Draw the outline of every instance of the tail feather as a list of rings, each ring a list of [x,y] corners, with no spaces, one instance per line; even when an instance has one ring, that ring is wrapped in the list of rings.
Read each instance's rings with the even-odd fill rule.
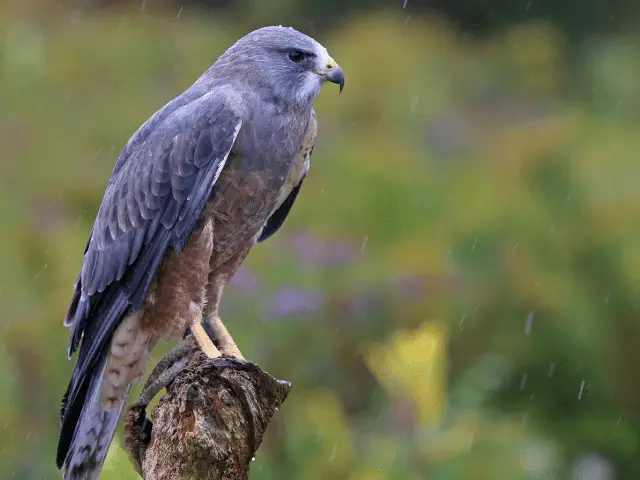
[[[129,391],[130,386],[117,407],[112,409],[103,408],[100,396],[100,388],[106,364],[106,349],[100,356],[93,373],[85,384],[80,386],[74,402],[63,406],[62,414],[62,431],[58,447],[57,464],[60,469],[64,465],[63,480],[92,480],[97,479],[107,454],[108,449],[113,437]]]

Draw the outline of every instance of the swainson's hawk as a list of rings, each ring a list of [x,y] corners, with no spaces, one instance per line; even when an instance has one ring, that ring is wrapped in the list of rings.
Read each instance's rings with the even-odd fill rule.
[[[70,328],[69,358],[79,346],[79,353],[63,403],[57,461],[66,479],[95,479],[101,468],[132,383],[140,378],[150,350],[162,338],[181,338],[188,326],[202,349],[212,357],[220,351],[242,357],[217,315],[221,292],[256,242],[265,240],[280,228],[294,201],[307,172],[318,126],[312,104],[326,80],[344,86],[344,73],[321,44],[292,28],[264,27],[248,34],[227,50],[190,88],[163,107],[141,126],[122,150],[111,176],[93,226],[65,323]],[[204,331],[208,329],[215,334],[216,347]]]

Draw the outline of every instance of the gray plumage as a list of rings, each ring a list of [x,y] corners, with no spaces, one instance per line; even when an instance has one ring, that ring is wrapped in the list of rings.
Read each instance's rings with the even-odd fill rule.
[[[105,367],[116,346],[112,344],[114,333],[124,320],[154,305],[149,297],[170,251],[181,252],[206,217],[213,226],[212,256],[205,259],[213,272],[232,261],[236,269],[252,245],[271,236],[282,224],[290,210],[306,174],[315,139],[315,114],[311,105],[325,80],[344,85],[344,75],[322,46],[314,40],[291,28],[267,27],[248,34],[226,51],[192,86],[153,115],[130,139],[117,160],[85,250],[83,263],[64,325],[70,326],[69,358],[79,346],[79,353],[61,410],[61,433],[56,460],[66,479],[94,479],[99,473],[133,379],[128,379],[113,405],[106,405],[104,393]],[[159,332],[160,337],[171,330],[172,318],[150,318],[157,323],[142,333]]]

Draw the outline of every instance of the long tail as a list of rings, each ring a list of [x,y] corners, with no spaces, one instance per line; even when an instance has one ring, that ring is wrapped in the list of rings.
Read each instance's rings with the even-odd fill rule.
[[[100,388],[106,364],[107,350],[104,349],[95,365],[94,371],[87,375],[85,385],[80,385],[74,399],[68,398],[74,380],[73,377],[63,403],[61,436],[58,444],[57,461],[58,468],[64,467],[63,480],[93,480],[97,479],[116,429],[118,421],[125,404],[129,389],[115,408],[105,409],[102,405],[100,398]]]

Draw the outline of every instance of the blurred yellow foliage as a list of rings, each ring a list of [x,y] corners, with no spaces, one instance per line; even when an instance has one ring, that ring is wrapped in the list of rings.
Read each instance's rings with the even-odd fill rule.
[[[411,399],[417,409],[418,417],[421,423],[437,423],[443,419],[445,391],[447,328],[439,322],[426,322],[414,331],[398,331],[394,333],[392,341],[386,346],[373,344],[367,347],[366,362],[374,375],[392,396],[404,396]]]
[[[300,430],[306,432],[304,437],[296,439],[297,447],[306,452],[296,476],[302,480],[311,480],[319,478],[342,478],[348,474],[349,470],[355,459],[356,448],[354,436],[348,427],[348,423],[340,401],[332,391],[317,389],[309,392],[305,392],[289,414],[287,420],[293,426],[305,426]]]

